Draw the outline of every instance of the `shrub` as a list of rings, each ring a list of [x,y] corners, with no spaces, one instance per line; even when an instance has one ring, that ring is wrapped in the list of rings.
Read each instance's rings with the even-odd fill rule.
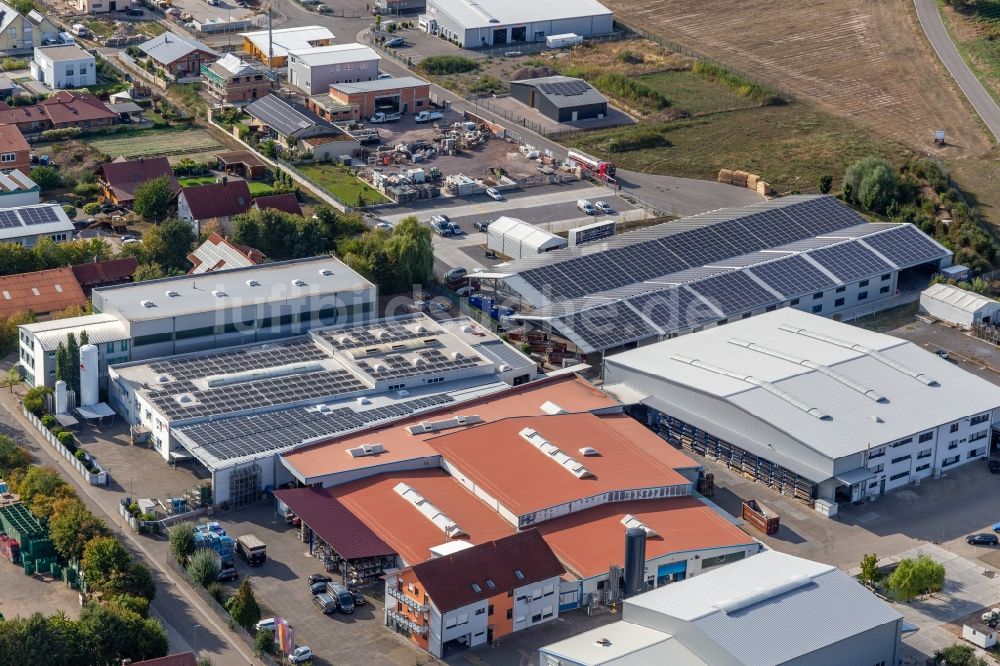
[[[53,140],[51,141],[72,139],[77,137],[82,133],[82,129],[78,127],[70,127],[66,128],[52,129],[41,132],[41,138],[44,140]]]
[[[820,177],[818,184],[818,189],[820,193],[825,194],[829,193],[831,189],[832,185],[832,175],[827,174]]]
[[[26,392],[23,402],[24,408],[39,418],[45,413],[46,405],[46,397],[52,394],[53,390],[48,387],[34,387]]]
[[[83,210],[86,215],[94,215],[100,212],[101,208],[101,204],[95,202],[91,202],[93,203],[88,203],[83,206]]]
[[[63,431],[57,434],[58,441],[65,446],[67,446],[73,443],[74,437],[72,433],[68,431]],[[77,449],[76,453],[80,453],[81,451]]]
[[[471,59],[455,55],[440,55],[430,57],[425,59],[418,64],[418,69],[425,73],[435,75],[443,75],[463,73],[473,71],[478,69],[478,64]]]
[[[669,107],[671,104],[667,97],[658,91],[625,75],[614,73],[605,73],[598,77],[592,82],[594,86],[606,94],[626,101],[639,108],[650,108],[657,111]]]
[[[97,183],[91,182],[80,182],[74,189],[75,194],[82,197],[91,197],[99,195],[101,192],[101,188]]]
[[[77,210],[75,206],[68,204],[62,205],[62,207],[67,216],[71,219],[75,218],[77,214]]]
[[[743,75],[737,74],[719,65],[699,60],[694,63],[691,71],[703,78],[719,82],[728,87],[739,96],[750,98],[766,106],[783,104],[785,101],[777,91],[756,82]]]
[[[77,449],[74,454],[74,456],[77,460],[84,461],[88,460],[86,452],[82,449]]]
[[[480,77],[476,82],[469,86],[469,90],[472,92],[493,92],[500,88],[501,84],[500,80],[493,76],[487,75]]]
[[[627,64],[641,64],[644,62],[644,58],[642,54],[633,52],[628,50],[622,50],[617,54],[616,59],[621,62]]]
[[[46,414],[41,417],[41,424],[46,428],[50,430],[57,424],[57,420],[52,414]]]
[[[48,166],[39,166],[31,169],[28,176],[37,184],[42,191],[46,191],[58,188],[63,185],[63,180],[61,174],[54,167]]]
[[[207,588],[206,588],[210,596],[217,602],[221,604],[223,600],[223,588],[222,584],[216,581],[209,584]]]
[[[219,567],[216,561],[215,553],[210,550],[198,550],[191,559],[187,569],[188,573],[194,581],[203,587],[208,587],[212,582],[216,582],[219,571]]]
[[[27,60],[18,58],[9,57],[2,60],[2,68],[4,72],[22,69],[26,69],[28,66]]]
[[[275,647],[274,636],[272,630],[266,629],[257,633],[254,643],[254,651],[258,656],[265,655],[270,655],[274,653]]]

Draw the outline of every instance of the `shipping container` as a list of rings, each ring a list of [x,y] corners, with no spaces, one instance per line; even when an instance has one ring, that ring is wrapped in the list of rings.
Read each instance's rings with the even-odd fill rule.
[[[775,512],[767,507],[762,503],[756,500],[748,500],[743,502],[742,507],[742,518],[759,530],[768,535],[773,535],[778,531],[780,524],[780,516]]]

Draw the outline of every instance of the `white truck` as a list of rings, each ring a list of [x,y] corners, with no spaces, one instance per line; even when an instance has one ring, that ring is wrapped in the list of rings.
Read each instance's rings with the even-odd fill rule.
[[[416,113],[414,119],[416,123],[425,123],[443,119],[443,114],[438,111],[425,111],[427,110]]]
[[[402,115],[401,113],[397,113],[387,114],[383,112],[377,112],[369,118],[369,122],[376,124],[396,122],[400,120]]]

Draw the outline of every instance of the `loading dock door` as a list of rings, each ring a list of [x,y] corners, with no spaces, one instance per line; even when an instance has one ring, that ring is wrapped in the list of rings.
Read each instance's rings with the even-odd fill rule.
[[[493,45],[495,46],[504,45],[508,43],[507,36],[507,28],[500,28],[493,30]]]
[[[400,95],[398,94],[376,97],[374,105],[376,110],[387,114],[400,112]]]

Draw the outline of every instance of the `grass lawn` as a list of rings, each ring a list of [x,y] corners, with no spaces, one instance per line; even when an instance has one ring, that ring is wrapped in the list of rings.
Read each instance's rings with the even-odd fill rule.
[[[363,196],[365,205],[390,202],[387,198],[367,184],[354,177],[351,173],[341,166],[319,164],[299,165],[297,170],[322,188],[348,205],[355,206],[359,201],[359,195]]]
[[[250,181],[248,184],[249,190],[254,197],[271,195],[275,193],[275,189],[267,183],[254,181]]]
[[[212,183],[216,182],[216,178],[210,174],[205,176],[197,176],[178,178],[178,183],[183,187],[187,187]]]
[[[857,127],[850,122],[819,111],[801,102],[785,106],[758,107],[651,125],[664,131],[672,146],[623,152],[615,150],[611,160],[623,168],[648,173],[714,180],[721,168],[739,169],[758,174],[781,193],[790,191],[815,192],[820,175],[833,175],[835,189],[839,187],[846,167],[858,159],[873,154],[897,161],[906,155],[906,149]],[[616,130],[599,130],[572,135],[565,140],[571,146],[590,152],[601,151],[615,135]]]
[[[107,37],[114,33],[114,26],[110,23],[98,20],[99,19],[91,19],[84,22],[84,24],[96,37]]]
[[[166,32],[166,28],[160,23],[153,21],[144,21],[134,24],[138,33],[151,37],[155,37]]]
[[[97,150],[113,157],[123,155],[128,158],[158,155],[175,156],[209,152],[222,147],[207,131],[200,129],[192,129],[180,127],[172,128],[139,130],[113,135],[96,137],[85,142]]]
[[[666,96],[674,108],[686,111],[693,115],[735,109],[751,108],[758,105],[754,100],[737,95],[725,86],[702,78],[694,74],[689,70],[667,71],[640,75],[634,78],[638,82],[647,85]]]

